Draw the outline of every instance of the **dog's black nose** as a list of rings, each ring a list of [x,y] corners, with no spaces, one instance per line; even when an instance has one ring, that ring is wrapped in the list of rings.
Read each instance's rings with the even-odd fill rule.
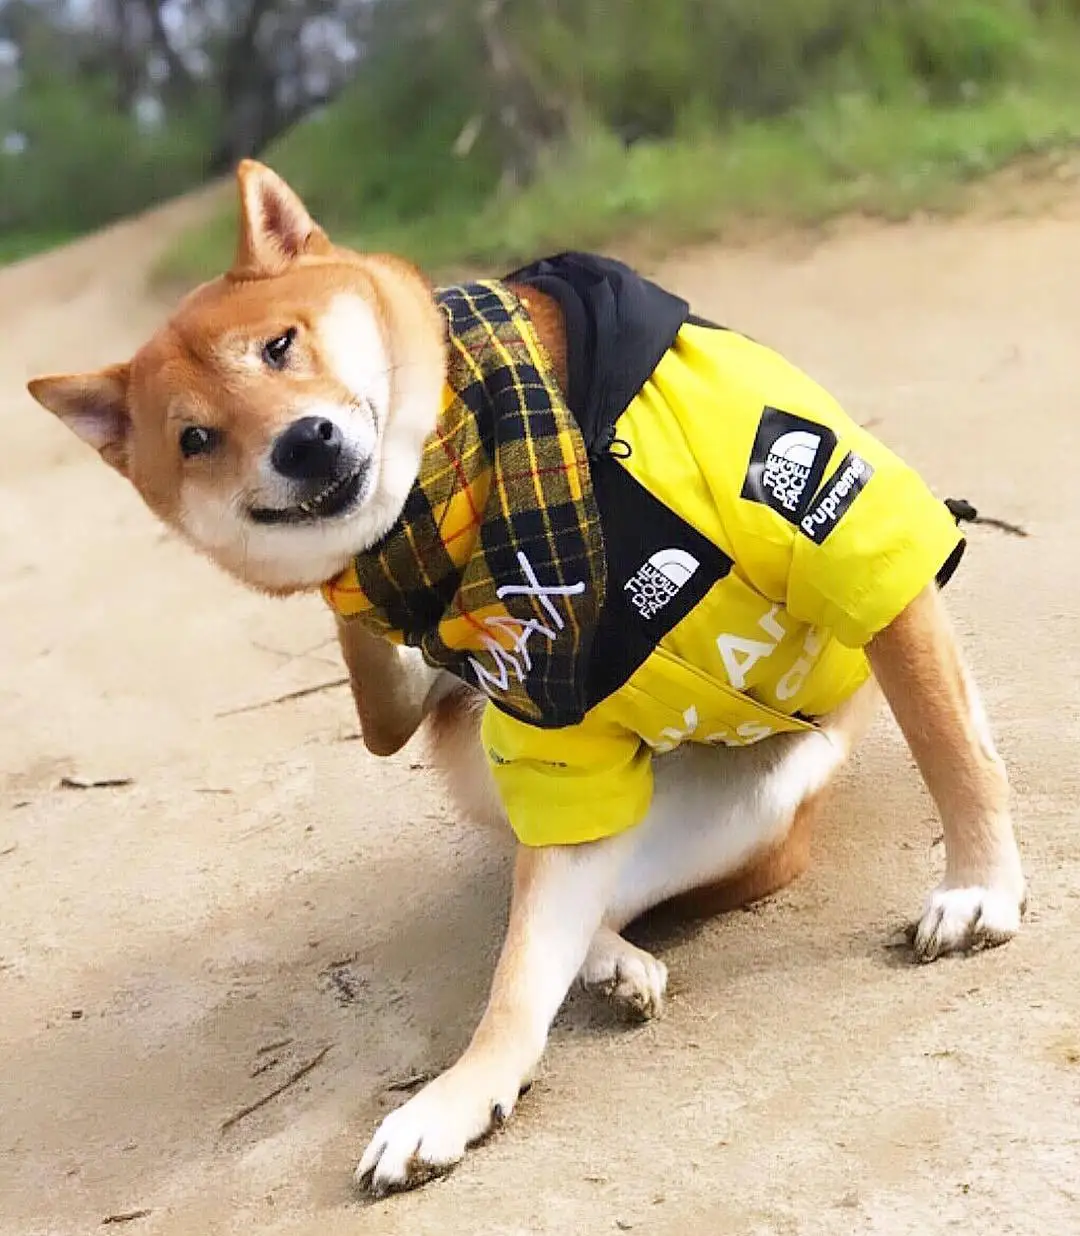
[[[333,422],[327,419],[311,416],[297,420],[281,433],[274,442],[271,454],[271,463],[279,474],[293,480],[328,481],[336,479],[343,443],[341,432]]]

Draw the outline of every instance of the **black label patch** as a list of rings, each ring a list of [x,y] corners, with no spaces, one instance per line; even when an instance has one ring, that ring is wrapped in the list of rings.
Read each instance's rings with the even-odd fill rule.
[[[762,414],[741,493],[742,498],[767,505],[793,525],[798,525],[817,491],[836,443],[836,436],[827,427],[767,406]]]
[[[608,584],[605,602],[593,640],[589,677],[589,707],[593,706],[622,686],[669,632],[699,604],[714,585],[731,571],[733,563],[725,553],[647,490],[614,458],[607,457],[593,464],[593,484],[604,532]]]
[[[669,546],[651,554],[622,586],[627,598],[640,617],[650,622],[680,596],[700,567],[698,559],[685,549]]]
[[[815,544],[822,544],[834,529],[873,475],[874,471],[869,463],[853,452],[849,452],[825,484],[818,499],[800,520],[800,530]]]

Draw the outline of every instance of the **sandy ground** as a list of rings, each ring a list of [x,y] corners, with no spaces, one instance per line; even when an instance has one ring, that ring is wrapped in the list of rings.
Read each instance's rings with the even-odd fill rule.
[[[136,1236],[277,1233],[291,1236],[649,1232],[658,1234],[1065,1233],[1080,1231],[1080,993],[1075,939],[1080,922],[1080,847],[1075,838],[1080,720],[1077,323],[1080,319],[1080,211],[1035,219],[845,228],[831,239],[681,255],[662,271],[705,312],[785,349],[945,491],[1029,528],[1027,541],[979,527],[950,596],[1013,772],[1033,906],[1023,937],[995,953],[914,969],[888,941],[934,880],[942,860],[932,810],[891,724],[882,721],[841,787],[811,875],[755,911],[659,937],[675,993],[659,1023],[627,1031],[588,998],[574,997],[558,1023],[541,1078],[509,1127],[446,1180],[413,1195],[368,1205],[350,1191],[351,1167],[400,1079],[446,1065],[463,1045],[481,1006],[505,910],[506,858],[456,822],[413,751],[380,763],[360,749],[345,692],[332,689],[259,710],[226,713],[339,675],[319,602],[275,603],[246,594],[165,536],[127,490],[21,393],[27,376],[124,357],[162,311],[141,293],[145,265],[186,205],[0,274],[0,1037],[0,1231],[6,1236],[122,1231]],[[223,1131],[222,1125],[326,1049],[304,1080]],[[62,789],[63,777],[131,780],[118,788]],[[145,1216],[102,1229],[104,1218],[146,1210]]]

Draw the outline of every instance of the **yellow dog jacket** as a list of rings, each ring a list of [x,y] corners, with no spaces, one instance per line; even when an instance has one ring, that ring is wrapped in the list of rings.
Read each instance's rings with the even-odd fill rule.
[[[503,283],[440,291],[449,326],[448,385],[440,426],[429,442],[417,484],[395,530],[323,590],[333,608],[407,644],[489,694],[481,735],[512,826],[525,845],[580,843],[610,835],[639,823],[652,799],[652,756],[687,742],[744,746],[780,732],[805,730],[852,695],[870,674],[864,647],[935,578],[943,584],[956,567],[965,544],[949,512],[909,467],[850,419],[819,386],[767,347],[692,317],[686,305],[613,261],[566,254],[515,273],[507,280],[557,297],[567,321],[569,383],[565,404],[522,304]]]

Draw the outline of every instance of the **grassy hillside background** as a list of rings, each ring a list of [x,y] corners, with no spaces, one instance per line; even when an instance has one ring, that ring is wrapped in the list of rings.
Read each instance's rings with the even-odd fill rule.
[[[761,0],[614,0],[602,6],[581,5],[579,18],[538,20],[530,29],[536,75],[565,105],[567,128],[543,153],[527,187],[501,186],[495,139],[483,129],[466,155],[459,137],[484,109],[477,51],[464,39],[403,40],[384,49],[336,106],[300,125],[265,152],[265,157],[298,187],[320,219],[341,241],[402,252],[436,271],[471,261],[505,265],[555,247],[601,245],[629,232],[658,245],[715,235],[734,219],[763,218],[804,222],[854,208],[899,218],[916,207],[949,205],[956,186],[1024,154],[1067,146],[1080,137],[1080,4],[1003,0]],[[211,224],[184,237],[159,273],[171,281],[189,281],[219,268],[229,255],[234,229],[230,207]]]
[[[1080,138],[1080,0],[598,0],[382,0],[374,6],[352,83],[332,104],[312,114],[260,152],[300,190],[320,220],[343,242],[404,252],[436,273],[470,262],[504,265],[552,248],[608,244],[629,235],[657,246],[719,234],[733,220],[815,221],[849,209],[900,217],[919,207],[954,204],[957,187],[1024,154],[1066,148]],[[167,127],[147,135],[108,110],[105,89],[75,98],[64,83],[45,74],[35,94],[38,129],[52,136],[34,160],[0,157],[0,261],[185,189],[205,177],[213,110],[204,100],[176,111]],[[156,275],[183,285],[221,268],[233,246],[233,206],[226,200],[216,218],[182,237]],[[480,14],[498,12],[497,44]]]

